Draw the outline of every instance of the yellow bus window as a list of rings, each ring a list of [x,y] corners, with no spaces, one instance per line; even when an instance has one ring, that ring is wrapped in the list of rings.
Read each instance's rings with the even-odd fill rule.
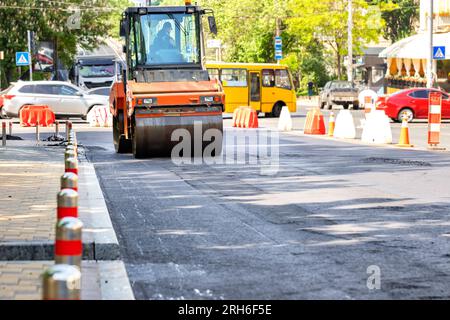
[[[247,73],[245,69],[222,69],[221,78],[221,80],[224,86],[233,87],[246,87],[247,85]]]
[[[283,69],[281,70],[275,70],[275,85],[280,88],[287,89],[292,89],[292,88],[288,71]]]
[[[262,72],[262,85],[265,87],[274,87],[275,85],[275,79],[274,70],[268,69],[263,69]]]
[[[211,80],[216,79],[216,80],[220,80],[219,75],[219,69],[207,69]]]

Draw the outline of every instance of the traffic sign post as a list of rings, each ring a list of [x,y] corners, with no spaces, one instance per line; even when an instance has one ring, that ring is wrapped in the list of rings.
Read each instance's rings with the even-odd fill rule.
[[[275,36],[275,59],[279,62],[282,58],[282,40],[281,36],[277,36],[276,38]]]

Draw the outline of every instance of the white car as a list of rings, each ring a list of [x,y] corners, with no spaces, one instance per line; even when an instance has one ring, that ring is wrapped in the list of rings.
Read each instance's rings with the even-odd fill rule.
[[[20,113],[20,109],[24,106],[29,105],[48,105],[58,118],[65,117],[80,117],[85,120],[88,112],[95,106],[109,106],[109,98],[101,95],[90,94],[75,86],[70,83],[61,81],[19,81],[14,83],[8,88],[7,93],[2,95],[3,105],[1,112],[1,117],[18,117]]]

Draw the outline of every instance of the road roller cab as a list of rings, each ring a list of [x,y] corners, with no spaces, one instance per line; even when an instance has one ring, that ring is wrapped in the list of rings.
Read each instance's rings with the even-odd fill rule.
[[[163,7],[157,6],[128,8],[123,15],[120,28],[121,35],[125,40],[124,51],[126,55],[127,68],[121,78],[114,83],[111,91],[110,102],[113,119],[113,135],[116,151],[120,153],[131,152],[137,157],[168,156],[179,142],[173,139],[173,132],[177,129],[184,129],[194,137],[194,126],[201,124],[202,136],[209,129],[215,129],[222,133],[222,113],[225,98],[221,82],[210,78],[204,64],[204,42],[202,28],[203,16],[207,16],[211,33],[217,33],[213,11],[188,4],[184,6],[173,6]],[[220,134],[220,141],[214,141],[216,145],[220,145],[220,150],[215,150],[216,154],[221,151],[222,140]],[[207,144],[202,141],[203,150]]]

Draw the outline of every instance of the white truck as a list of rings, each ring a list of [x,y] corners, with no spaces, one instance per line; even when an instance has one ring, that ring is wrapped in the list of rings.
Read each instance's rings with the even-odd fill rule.
[[[73,81],[75,85],[86,90],[94,88],[105,87],[110,87],[117,77],[120,77],[123,69],[123,62],[115,56],[77,56],[72,73],[73,77]]]

